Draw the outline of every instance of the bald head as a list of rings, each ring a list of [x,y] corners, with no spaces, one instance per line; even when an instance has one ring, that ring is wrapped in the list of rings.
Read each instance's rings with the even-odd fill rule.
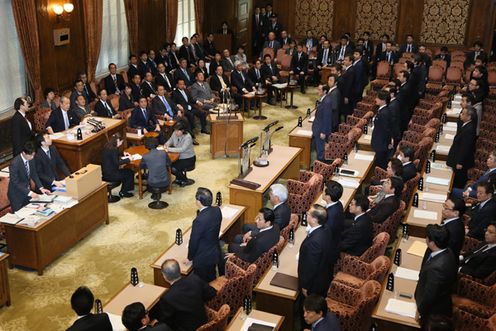
[[[164,277],[167,282],[172,283],[176,281],[181,277],[179,263],[174,259],[167,259],[162,263],[161,270]]]

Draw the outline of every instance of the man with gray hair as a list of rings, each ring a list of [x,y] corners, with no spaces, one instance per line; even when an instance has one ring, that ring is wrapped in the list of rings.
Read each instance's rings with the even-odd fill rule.
[[[244,71],[245,67],[241,61],[235,61],[235,70],[232,71],[231,76],[231,84],[237,88],[237,92],[234,96],[237,104],[241,106],[242,100],[242,96],[251,92],[255,92],[256,91],[255,87],[253,83],[248,76]]]
[[[216,290],[192,272],[187,277],[181,278],[181,272],[179,264],[175,259],[167,259],[162,264],[161,268],[162,274],[166,282],[170,283],[170,288],[160,299],[160,306],[159,321],[164,323],[176,331],[193,331],[202,325],[208,322],[208,320],[204,305],[215,296]]]
[[[80,124],[80,119],[74,111],[70,109],[71,104],[68,97],[62,96],[60,99],[60,106],[54,111],[52,111],[46,123],[46,129],[50,135],[52,134],[66,130],[73,126]]]

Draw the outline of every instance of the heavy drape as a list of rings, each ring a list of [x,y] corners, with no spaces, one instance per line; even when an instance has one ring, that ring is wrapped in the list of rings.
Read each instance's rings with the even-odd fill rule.
[[[85,46],[86,62],[86,69],[88,80],[94,79],[101,46],[102,32],[103,2],[102,0],[85,0],[81,2],[83,7],[84,17],[84,23],[85,29],[84,29],[86,48]]]
[[[166,34],[167,42],[174,42],[175,37],[176,33],[178,18],[178,0],[166,0]]]
[[[204,11],[204,0],[194,0],[195,20],[196,32],[200,34],[202,33],[203,25],[204,19],[203,21]],[[206,40],[206,36],[203,36],[203,40]]]
[[[138,37],[139,39],[138,30],[138,0],[124,0],[125,6],[127,26],[128,26],[128,34],[130,50],[130,54],[136,54],[138,51]]]

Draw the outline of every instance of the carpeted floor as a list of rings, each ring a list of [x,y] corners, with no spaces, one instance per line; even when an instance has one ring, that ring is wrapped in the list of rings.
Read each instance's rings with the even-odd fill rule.
[[[209,148],[209,135],[199,135],[200,146],[196,146],[197,160],[196,169],[188,175],[197,181],[194,185],[182,189],[174,185],[172,195],[163,194],[163,199],[169,203],[169,208],[157,212],[146,207],[151,198],[148,192],[141,201],[136,197],[122,200],[109,206],[110,224],[99,228],[46,268],[43,276],[38,276],[36,272],[16,269],[8,271],[12,298],[12,306],[0,308],[0,330],[8,331],[13,330],[65,330],[75,318],[69,302],[73,290],[82,284],[90,287],[96,298],[100,298],[104,304],[129,281],[129,272],[131,267],[137,267],[141,281],[153,283],[152,269],[149,265],[173,241],[176,228],[188,228],[195,215],[194,196],[197,186],[209,187],[214,194],[218,191],[222,192],[223,202],[228,202],[229,197],[227,186],[230,180],[237,175],[237,159],[211,159]],[[264,121],[246,120],[244,126],[244,138],[248,139],[259,134],[262,127],[274,120],[279,120],[285,128],[273,136],[273,144],[288,145],[288,133],[297,123],[298,116],[306,114],[306,109],[314,106],[317,97],[315,88],[309,88],[306,95],[295,93],[294,102],[298,109],[292,110],[264,104],[263,112],[269,119]],[[254,149],[258,151],[258,144]]]

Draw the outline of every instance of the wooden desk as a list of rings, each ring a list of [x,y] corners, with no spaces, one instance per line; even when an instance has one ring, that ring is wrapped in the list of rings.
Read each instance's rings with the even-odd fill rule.
[[[2,254],[0,257],[0,306],[7,305],[5,306],[10,306],[11,304],[11,299],[9,283],[8,274],[8,260],[9,254]]]
[[[285,318],[284,316],[267,313],[262,311],[253,309],[247,317],[250,318],[269,323],[275,325],[274,330],[277,331],[279,330]],[[233,318],[230,322],[225,330],[228,331],[237,331],[242,330],[242,328],[246,319],[241,319],[242,312],[242,308],[239,308],[237,312]]]
[[[179,262],[182,276],[186,276],[192,271],[192,265],[185,265],[182,261],[187,258],[188,246],[191,233],[191,227],[190,227],[183,231],[183,243],[180,245],[173,243],[150,265],[152,267],[154,275],[154,284],[166,287],[170,287],[170,284],[166,282],[162,275],[161,268],[162,263],[167,259],[175,259]],[[243,215],[246,208],[242,206],[238,206],[229,204],[223,204],[221,210],[227,207],[231,210],[235,208],[236,212],[231,218],[223,217],[219,237],[222,239],[226,238],[225,241],[230,242],[232,241],[235,235],[241,233],[243,223],[244,223]]]
[[[130,168],[134,171],[138,173],[138,185],[139,199],[142,199],[144,191],[143,188],[143,180],[142,175],[141,160],[133,160],[129,164],[125,165]],[[138,145],[131,147],[127,148],[125,151],[132,155],[134,154],[138,154],[142,156],[150,151],[143,145]],[[173,163],[179,159],[179,153],[168,152],[169,157]],[[172,183],[171,174],[169,170],[169,178]],[[170,184],[169,189],[169,194],[171,193]]]
[[[439,142],[438,142],[434,144],[434,148],[436,151],[436,158],[437,160],[446,161],[449,151],[450,147],[452,146],[454,137],[456,133],[456,131],[452,131],[446,130],[446,125],[445,123],[443,132],[440,136]]]
[[[216,114],[210,114],[209,119],[211,124],[210,145],[210,151],[213,158],[226,155],[231,156],[239,156],[239,150],[240,146],[243,142],[243,127],[244,119],[242,113],[237,113],[237,119],[222,120],[218,120]]]
[[[106,128],[100,132],[94,133],[91,132],[92,127],[89,125],[81,125],[83,133],[83,140],[67,140],[67,133],[73,133],[76,138],[77,126],[66,131],[61,132],[62,136],[53,140],[54,145],[56,146],[60,154],[65,161],[70,171],[74,172],[80,169],[90,163],[97,164],[101,164],[101,157],[103,148],[112,134],[119,132],[124,141],[124,149],[126,146],[126,132],[127,122],[123,119],[116,119],[96,117],[96,119],[103,122]],[[61,136],[56,133],[55,136]]]
[[[385,311],[385,308],[389,299],[394,298],[404,301],[415,302],[414,294],[417,283],[416,281],[395,277],[394,288],[394,292],[386,290],[387,276],[383,283],[381,295],[378,303],[372,315],[373,318],[378,325],[378,330],[393,330],[397,331],[418,330],[420,327],[416,320],[412,318],[399,315]],[[396,249],[400,248],[402,252],[401,257],[401,267],[416,270],[420,270],[422,259],[422,257],[406,253],[408,250],[413,243],[413,242],[418,241],[425,243],[425,239],[417,237],[410,236],[408,240],[399,239]],[[399,297],[399,293],[404,293],[413,295],[411,299]],[[398,267],[393,264],[390,271],[394,273]]]
[[[302,126],[300,127],[296,126],[288,135],[289,137],[289,146],[301,148],[302,151],[300,155],[300,167],[306,169],[310,169],[311,153],[312,131],[312,122],[315,117],[315,109],[309,117],[305,117],[302,122]]]
[[[362,134],[358,140],[357,142],[357,146],[359,150],[369,151],[373,151],[372,147],[371,146],[371,141],[373,129],[369,125],[368,128],[368,133],[366,134]]]
[[[321,78],[320,82],[322,83],[320,84],[327,84],[328,78],[331,74],[331,68],[328,66],[324,67],[323,67],[320,73]],[[315,70],[317,70],[316,68]]]
[[[106,312],[120,316],[126,306],[134,302],[142,302],[146,309],[149,310],[158,302],[160,298],[167,290],[166,288],[150,284],[141,283],[137,286],[134,286],[129,283],[123,287],[121,291],[114,296],[103,308],[104,312]]]
[[[128,144],[137,145],[142,145],[144,142],[145,135],[139,135],[136,133],[127,132],[126,135],[126,137]]]
[[[281,146],[273,146],[273,151],[268,155],[269,166],[260,168],[253,166],[251,172],[243,179],[257,183],[261,185],[258,189],[254,190],[231,184],[229,185],[230,197],[230,203],[247,207],[245,214],[246,219],[250,222],[254,220],[263,203],[263,195],[272,184],[279,178],[290,178],[297,179],[299,176],[299,156],[301,152],[300,148]]]
[[[36,269],[39,275],[43,275],[43,269],[49,264],[72,247],[79,241],[85,237],[97,227],[104,223],[108,224],[109,220],[108,213],[107,190],[107,184],[103,183],[100,187],[81,200],[75,206],[64,210],[52,217],[34,226],[4,224],[6,232],[6,238],[8,250],[10,266],[12,267],[16,265]]]

